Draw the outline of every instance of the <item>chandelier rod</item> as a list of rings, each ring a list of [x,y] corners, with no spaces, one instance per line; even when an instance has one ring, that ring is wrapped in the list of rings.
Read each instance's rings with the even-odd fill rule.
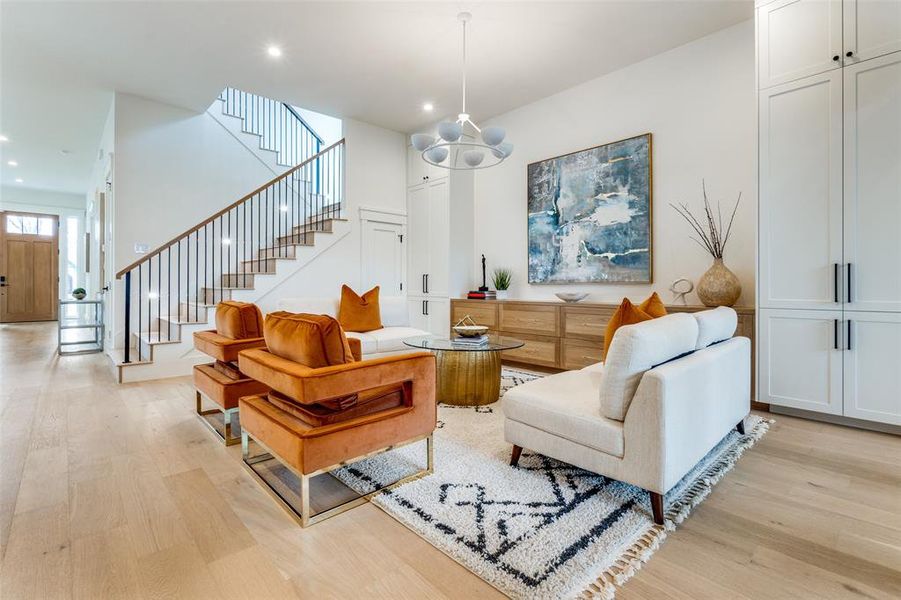
[[[463,56],[462,73],[463,77],[462,92],[462,112],[466,114],[466,27],[467,21],[464,17],[462,20],[462,52]]]

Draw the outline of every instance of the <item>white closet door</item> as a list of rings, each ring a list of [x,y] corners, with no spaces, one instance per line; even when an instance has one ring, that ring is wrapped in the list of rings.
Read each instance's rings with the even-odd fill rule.
[[[761,89],[841,67],[842,63],[842,0],[778,0],[758,8],[758,58],[759,88]]]
[[[762,91],[759,98],[759,249],[760,307],[768,308],[835,309],[841,303],[840,277],[836,277],[836,266],[842,263],[842,71],[832,71]]]
[[[775,405],[837,415],[842,414],[842,388],[841,311],[773,310],[762,309],[758,311],[759,320],[759,370],[758,401]]]
[[[846,349],[844,353],[844,416],[901,425],[901,314],[846,311],[844,315],[846,320]]]
[[[408,297],[408,307],[409,323],[410,327],[422,330],[428,332],[429,328],[428,318],[426,315],[426,310],[425,305],[426,299],[422,297],[415,298],[413,297]]]
[[[411,146],[408,146],[407,155],[407,186],[413,186],[426,183],[429,169],[429,164],[422,159],[421,153]]]
[[[430,212],[429,189],[427,184],[408,189],[407,211],[408,215],[407,237],[408,241],[407,248],[408,265],[407,272],[407,293],[411,295],[424,295],[425,277],[429,269],[429,216]]]
[[[846,310],[901,311],[901,52],[844,68],[844,262],[850,265],[850,274],[846,271]]]
[[[362,250],[363,275],[364,289],[370,289],[376,285],[380,286],[380,297],[402,295],[404,291],[402,284],[404,280],[405,250],[401,240],[404,233],[404,226],[400,224],[364,220],[362,235],[363,239]]]
[[[450,223],[449,188],[448,179],[444,177],[441,181],[429,181],[429,206],[428,243],[429,263],[427,283],[427,293],[431,296],[448,296],[450,237],[449,239]]]
[[[427,307],[428,331],[437,336],[446,337],[450,336],[450,300],[447,298],[436,298],[430,297],[427,301]]]
[[[901,49],[901,0],[843,0],[843,30],[843,56],[845,65],[882,56]]]

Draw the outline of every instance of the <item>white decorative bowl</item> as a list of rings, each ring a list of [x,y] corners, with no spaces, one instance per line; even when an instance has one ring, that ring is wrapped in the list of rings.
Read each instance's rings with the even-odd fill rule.
[[[478,325],[457,325],[452,328],[455,333],[462,337],[475,337],[486,333],[490,329],[486,326]]]
[[[577,302],[587,297],[589,293],[581,292],[561,292],[555,294],[559,299],[565,302]]]

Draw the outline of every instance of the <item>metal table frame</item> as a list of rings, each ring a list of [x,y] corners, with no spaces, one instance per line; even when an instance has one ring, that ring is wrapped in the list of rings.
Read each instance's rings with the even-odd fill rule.
[[[104,348],[104,339],[105,331],[103,313],[103,300],[59,300],[58,327],[58,345],[57,352],[60,356],[102,352]],[[75,323],[66,323],[64,316],[64,309],[66,305],[94,306],[92,322],[79,322],[80,314]],[[63,331],[71,329],[91,329],[95,332],[93,340],[77,341],[62,341]],[[79,350],[64,350],[64,346],[77,346],[89,346]]]

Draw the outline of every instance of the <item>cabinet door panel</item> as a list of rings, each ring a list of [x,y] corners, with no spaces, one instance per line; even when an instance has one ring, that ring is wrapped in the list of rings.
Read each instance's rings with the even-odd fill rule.
[[[426,299],[422,297],[415,298],[411,296],[408,300],[408,311],[410,327],[419,329],[425,331],[429,331],[429,325],[428,318],[425,313],[426,313],[425,303]]]
[[[901,311],[901,186],[901,52],[844,68],[844,262],[851,264],[850,275],[845,273],[850,289],[845,292],[846,310]]]
[[[429,190],[427,185],[422,185],[408,190],[408,198],[407,255],[408,259],[407,276],[407,289],[409,294],[414,295],[424,294],[425,276],[429,268]]]
[[[783,406],[829,414],[842,414],[842,355],[840,335],[842,311],[767,310],[762,308],[759,312],[759,353],[760,383],[758,387],[758,401]]]
[[[835,286],[834,265],[842,263],[842,92],[841,71],[835,71],[760,92],[759,247],[760,307],[771,308],[835,309],[842,299]]]
[[[530,333],[540,335],[546,335],[559,336],[558,315],[558,307],[536,304],[500,303],[499,310],[500,329],[505,332],[515,333]]]
[[[519,348],[502,352],[502,360],[557,368],[559,351],[560,339],[556,338],[518,334],[509,334],[503,331],[502,335],[525,341],[525,345]]]
[[[428,325],[428,331],[434,335],[447,338],[450,334],[450,300],[446,298],[438,298],[430,297],[426,299],[426,305]]]
[[[564,335],[568,338],[579,338],[603,342],[606,326],[616,309],[602,308],[584,308],[564,306],[562,310],[564,320],[563,325]]]
[[[486,326],[493,330],[497,329],[498,325],[497,310],[497,306],[494,302],[482,301],[477,300],[475,301],[454,301],[452,311],[451,322],[456,323],[468,315],[474,320],[476,324]]]
[[[428,263],[427,294],[438,296],[448,296],[449,262],[450,241],[449,236],[449,220],[450,216],[448,178],[437,182],[430,181],[428,185],[429,207],[428,236]]]
[[[845,57],[845,65],[882,56],[901,49],[901,3],[897,0],[843,0],[843,40],[845,53],[852,52],[852,57]]]
[[[428,169],[429,165],[422,158],[421,153],[411,146],[408,146],[407,159],[407,185],[411,186],[423,184],[427,181]]]
[[[841,67],[842,47],[842,15],[841,0],[779,0],[758,8],[758,60],[759,88],[765,88]]]
[[[892,424],[901,425],[901,358],[901,314],[891,313],[873,313],[846,311],[845,315],[848,338],[847,349],[844,353],[844,412],[845,416]]]
[[[602,361],[603,348],[604,346],[603,340],[595,342],[585,340],[567,339],[563,339],[563,348],[562,367],[569,370],[580,369]]]

